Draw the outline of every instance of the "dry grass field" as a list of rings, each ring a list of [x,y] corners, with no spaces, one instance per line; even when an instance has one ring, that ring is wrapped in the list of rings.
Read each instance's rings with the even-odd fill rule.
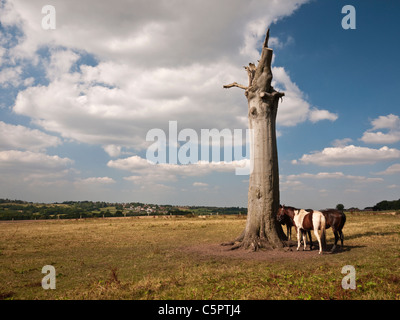
[[[326,253],[319,257],[317,250],[297,252],[294,246],[285,251],[264,251],[253,253],[238,251],[229,251],[218,243],[233,239],[240,233],[245,224],[245,219],[234,216],[201,218],[116,218],[69,220],[16,221],[0,222],[0,299],[24,300],[29,299],[51,300],[58,299],[78,300],[121,299],[176,299],[211,299],[215,300],[224,299],[315,299],[400,299],[400,215],[347,214],[347,222],[344,229],[345,248],[334,254]],[[344,276],[341,272],[344,265],[353,265],[356,271],[356,290],[344,290],[340,284]],[[53,265],[56,271],[56,289],[44,290],[40,284],[44,275],[41,271],[44,265]],[[327,229],[328,246],[333,240],[332,231]]]

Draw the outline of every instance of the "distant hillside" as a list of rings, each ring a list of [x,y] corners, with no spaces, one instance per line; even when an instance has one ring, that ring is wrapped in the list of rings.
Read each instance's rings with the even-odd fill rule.
[[[137,202],[125,203],[116,203],[84,201],[66,201],[62,203],[45,204],[28,202],[20,200],[0,199],[0,220],[25,220],[48,219],[69,219],[110,217],[137,216],[184,215],[189,217],[200,215],[222,215],[247,214],[247,208],[233,207],[218,207],[180,206],[164,205],[146,204]]]

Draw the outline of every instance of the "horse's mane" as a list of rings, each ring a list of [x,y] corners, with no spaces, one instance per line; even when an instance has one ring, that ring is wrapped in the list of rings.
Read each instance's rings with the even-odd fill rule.
[[[283,205],[283,206],[281,204],[281,207],[285,207],[283,208],[294,210],[298,210],[300,209],[290,206]]]

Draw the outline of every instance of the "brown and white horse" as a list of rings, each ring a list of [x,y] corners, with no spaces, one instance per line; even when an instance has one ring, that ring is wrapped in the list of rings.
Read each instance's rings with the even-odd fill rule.
[[[297,251],[300,247],[301,234],[303,235],[304,251],[306,247],[306,232],[308,233],[310,241],[310,250],[312,250],[312,245],[311,230],[314,230],[314,234],[316,235],[319,245],[320,250],[319,253],[323,252],[322,251],[322,245],[321,241],[323,241],[325,246],[325,236],[326,220],[324,215],[319,211],[298,209],[291,207],[280,206],[277,216],[277,220],[282,224],[286,224],[288,229],[288,235],[292,233],[289,231],[293,225],[297,231],[298,246]],[[321,235],[317,232],[321,229]]]
[[[297,229],[297,234],[298,244],[297,251],[300,247],[300,233],[302,233],[303,237],[304,246],[304,250],[306,250],[306,235],[304,231],[308,231],[313,230],[319,244],[319,254],[321,254],[323,250],[321,238],[325,242],[325,231],[326,221],[325,217],[322,212],[318,211],[309,212],[303,209],[298,209],[300,210],[295,211],[295,215],[293,219]],[[319,230],[322,230],[320,235]]]

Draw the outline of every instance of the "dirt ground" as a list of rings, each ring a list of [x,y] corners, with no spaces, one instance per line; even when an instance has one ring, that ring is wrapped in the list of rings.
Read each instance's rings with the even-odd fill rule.
[[[283,249],[269,250],[261,250],[254,252],[242,249],[230,250],[230,246],[223,246],[220,244],[204,244],[182,248],[183,251],[200,256],[207,257],[214,257],[238,259],[266,261],[291,260],[299,260],[310,259],[318,257],[318,244],[313,243],[313,250],[310,251],[308,244],[305,252],[302,245],[299,251],[296,250],[298,242],[292,241],[288,241],[287,245],[289,246]],[[327,251],[322,253],[325,255],[330,253],[331,246],[327,244]],[[340,252],[339,248],[336,252]]]

